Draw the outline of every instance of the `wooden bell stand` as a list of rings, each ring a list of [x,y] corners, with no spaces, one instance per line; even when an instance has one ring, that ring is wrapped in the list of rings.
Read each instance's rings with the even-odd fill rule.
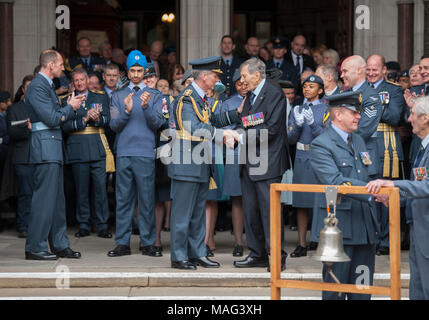
[[[349,293],[368,294],[390,296],[392,300],[401,300],[401,288],[400,269],[401,265],[400,238],[400,197],[398,188],[382,188],[378,194],[389,195],[389,228],[390,250],[390,287],[371,286],[359,287],[353,284],[343,284],[294,280],[281,280],[281,227],[281,205],[280,201],[281,191],[306,192],[310,192],[325,193],[325,185],[281,184],[272,184],[270,188],[270,238],[271,246],[270,250],[271,256],[271,300],[281,300],[281,288],[291,288],[309,290],[327,291]],[[364,187],[342,186],[330,186],[338,188],[338,194],[369,194]]]

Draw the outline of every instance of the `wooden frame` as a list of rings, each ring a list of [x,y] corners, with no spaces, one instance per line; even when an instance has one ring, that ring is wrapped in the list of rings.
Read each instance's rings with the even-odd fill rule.
[[[325,193],[325,185],[281,184],[272,184],[270,188],[270,238],[271,246],[270,250],[271,254],[271,300],[281,300],[281,288],[291,288],[309,290],[329,291],[338,292],[367,294],[382,295],[390,296],[392,300],[401,300],[401,289],[400,268],[401,264],[400,239],[400,197],[398,188],[381,188],[380,194],[389,195],[389,227],[390,249],[390,287],[370,286],[363,288],[359,288],[353,284],[342,284],[293,280],[281,280],[281,273],[281,231],[281,208],[280,199],[281,191],[308,192]],[[338,194],[369,194],[364,187],[340,186],[331,186],[338,188]]]

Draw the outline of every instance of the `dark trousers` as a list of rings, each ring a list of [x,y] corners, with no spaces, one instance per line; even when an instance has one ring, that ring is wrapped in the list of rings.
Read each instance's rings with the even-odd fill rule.
[[[33,182],[33,192],[31,206],[31,211],[28,226],[28,231],[25,248],[26,252],[37,252],[48,251],[47,239],[49,242],[50,248],[53,252],[57,252],[69,247],[69,240],[66,233],[65,199],[64,194],[63,165],[56,163],[48,163],[46,164],[38,164],[34,165]]]
[[[130,245],[130,239],[132,231],[132,220],[136,213],[135,205],[137,199],[138,211],[138,217],[137,221],[139,229],[141,242],[142,246],[154,245],[156,235],[155,216],[155,160],[150,158],[142,157],[116,157],[116,230],[115,241],[117,245]]]
[[[31,205],[33,189],[32,185],[33,181],[33,176],[34,166],[29,164],[15,164],[15,171],[18,181],[18,199],[17,208],[16,225],[16,229],[20,232],[27,231],[28,227],[28,223],[29,217],[31,210]]]
[[[334,263],[332,267],[332,270],[334,274],[342,284],[355,284],[365,286],[363,285],[373,286],[373,281],[375,266],[375,245],[344,245],[344,250],[351,260],[350,262]],[[342,293],[340,297],[337,292],[332,292],[322,291],[322,300],[343,300],[347,297],[348,300],[370,300],[372,295],[349,293]],[[326,265],[324,263],[322,270],[323,281],[330,283],[336,283],[327,271]],[[364,283],[366,279],[369,283]]]
[[[190,182],[176,180],[172,179],[172,205],[170,223],[171,228],[170,232],[171,240],[171,261],[184,261],[190,259],[203,257],[207,255],[207,250],[204,241],[206,230],[206,213],[205,208],[208,189],[208,183]]]
[[[410,224],[410,250],[409,254],[410,268],[410,275],[409,296],[410,300],[429,300],[429,260],[421,251],[418,244],[416,243],[416,239],[413,224]]]
[[[94,221],[98,232],[105,230],[107,230],[108,226],[107,224],[109,216],[109,212],[107,195],[106,184],[105,160],[91,162],[71,164],[75,183],[77,203],[76,218],[79,224],[79,228],[89,231],[91,230],[90,217],[91,213],[90,198],[92,192],[90,191],[91,181],[94,189]]]
[[[249,256],[253,257],[264,258],[269,254],[270,246],[270,185],[274,183],[280,183],[282,177],[279,177],[267,180],[253,182],[248,175],[247,170],[243,170],[243,173],[241,181],[244,219],[244,227],[246,231],[246,240],[250,252]],[[282,229],[282,247],[283,249],[283,223],[278,227]],[[286,255],[285,254],[282,249],[282,255]]]

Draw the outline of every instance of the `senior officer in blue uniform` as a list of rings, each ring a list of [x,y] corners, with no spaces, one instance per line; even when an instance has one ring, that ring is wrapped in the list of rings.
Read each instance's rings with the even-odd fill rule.
[[[429,203],[429,181],[428,177],[429,165],[429,97],[422,97],[417,99],[414,107],[409,118],[413,128],[413,133],[417,135],[422,141],[410,175],[410,180],[397,180],[393,181],[385,180],[379,180],[371,181],[367,186],[368,192],[374,193],[378,193],[381,187],[398,187],[400,190],[401,200],[406,202],[406,216],[407,222],[410,226],[410,249],[409,253],[410,269],[410,300],[429,300],[429,246],[427,240],[427,236],[429,229],[428,211]],[[381,196],[381,201],[388,205],[387,198]]]
[[[143,81],[144,75],[148,71],[146,58],[138,49],[129,53],[127,60],[128,77],[131,83],[126,87],[113,93],[112,102],[110,127],[116,134],[115,146],[116,150],[116,232],[115,239],[116,247],[107,253],[109,257],[117,257],[131,254],[130,241],[132,229],[132,220],[136,212],[136,202],[137,204],[138,226],[140,234],[141,248],[142,254],[154,257],[162,257],[160,249],[154,247],[155,237],[155,133],[159,128],[158,124],[152,122],[147,119],[144,109],[149,106],[149,110],[162,110],[161,102],[162,96],[160,92],[145,85]]]
[[[371,88],[366,79],[366,62],[360,55],[355,55],[344,60],[341,67],[341,77],[344,81],[345,87],[349,88],[346,92],[358,92],[362,93],[362,105],[363,109],[357,132],[364,140],[367,146],[372,162],[368,169],[368,174],[372,177],[378,177],[381,173],[380,161],[376,161],[381,157],[380,155],[383,150],[379,150],[377,144],[377,139],[375,135],[383,113],[383,109],[378,95],[375,89]]]
[[[33,177],[34,181],[31,209],[25,248],[27,260],[55,260],[59,257],[68,258],[80,258],[81,254],[72,250],[69,246],[69,242],[66,232],[65,201],[64,196],[63,171],[63,145],[60,125],[74,117],[74,113],[81,105],[85,98],[84,96],[75,96],[74,93],[69,97],[67,106],[61,109],[59,100],[53,88],[52,79],[60,76],[64,68],[63,58],[56,50],[47,50],[41,53],[40,60],[41,70],[30,84],[26,94],[26,101],[30,106],[30,120],[32,124],[32,132],[30,140],[29,163],[35,166]],[[46,242],[47,238],[54,254],[50,253]]]
[[[331,126],[313,141],[310,148],[311,160],[311,166],[314,172],[318,184],[329,185],[342,185],[365,186],[369,180],[368,167],[371,161],[368,150],[362,137],[356,133],[363,109],[359,97],[359,93],[350,92],[328,97],[331,119]],[[342,232],[345,253],[350,257],[351,261],[343,263],[334,263],[332,267],[333,272],[341,283],[355,284],[360,273],[357,268],[361,266],[368,267],[370,275],[370,286],[373,282],[375,259],[375,250],[377,226],[377,218],[374,209],[375,202],[369,196],[342,197],[341,202],[336,208],[336,215],[339,221],[338,227]],[[318,242],[320,232],[324,226],[324,219],[326,215],[326,200],[324,194],[317,194],[314,209],[311,237],[313,242]],[[322,299],[339,300],[347,298],[353,300],[370,299],[370,295],[354,294],[339,295],[335,292],[322,292]],[[322,270],[324,282],[334,282],[325,265]]]
[[[231,141],[238,140],[238,134],[230,130],[216,130],[216,127],[224,127],[238,121],[241,110],[234,110],[216,115],[212,115],[205,92],[210,89],[214,90],[215,84],[219,81],[221,57],[209,57],[189,62],[194,71],[193,75],[195,80],[175,99],[173,106],[173,113],[175,118],[176,138],[173,144],[172,158],[169,167],[169,175],[172,181],[171,240],[171,266],[178,269],[195,270],[198,265],[207,268],[218,268],[220,264],[207,258],[207,249],[204,242],[206,232],[205,223],[205,209],[207,194],[209,187],[214,188],[212,177],[211,158],[211,141],[218,135],[217,141],[222,138],[227,140],[229,145]]]
[[[106,238],[111,238],[112,236],[108,229],[109,212],[106,185],[106,172],[114,172],[114,159],[105,135],[104,128],[108,126],[110,121],[109,98],[103,91],[89,91],[88,86],[88,74],[84,69],[80,68],[74,71],[71,76],[75,89],[75,95],[85,95],[85,101],[77,111],[74,118],[63,123],[62,128],[67,135],[66,146],[66,162],[71,165],[75,182],[77,202],[76,218],[79,225],[79,231],[74,235],[79,238],[89,236],[92,228],[90,220],[91,213],[90,198],[92,185],[94,189],[94,221],[99,237]],[[68,95],[62,97],[62,104],[66,107]]]
[[[324,132],[328,109],[325,103],[321,99],[324,95],[324,83],[322,79],[316,75],[312,75],[303,81],[303,92],[307,102],[301,106],[296,106],[290,114],[288,125],[288,141],[292,144],[296,144],[296,153],[294,165],[294,173],[292,182],[295,184],[315,184],[315,178],[310,165],[310,145],[313,139]],[[306,237],[309,212],[314,203],[314,193],[300,193],[296,192],[292,194],[293,207],[298,209],[298,230],[299,244],[291,254],[291,258],[305,256],[307,255]]]
[[[381,175],[377,178],[397,179],[403,176],[404,169],[403,166],[404,157],[401,139],[399,132],[397,128],[399,124],[406,107],[402,89],[400,85],[384,80],[384,75],[387,71],[386,63],[384,57],[378,54],[367,57],[367,63],[366,76],[371,87],[376,90],[379,96],[383,111],[380,123],[374,136],[377,142],[377,151],[379,152],[382,169]],[[389,214],[385,207],[381,206],[379,210],[379,218],[380,228],[379,241],[377,245],[377,255],[384,255],[389,253]]]
[[[103,71],[106,61],[102,58],[91,54],[91,41],[85,37],[81,37],[77,42],[76,48],[78,53],[78,55],[66,59],[65,63],[65,67],[66,71],[70,74],[76,69],[80,68],[84,68],[88,74],[92,73],[96,73],[101,80],[101,75]]]
[[[297,88],[300,87],[300,80],[299,75],[297,69],[284,58],[287,51],[287,40],[281,36],[277,36],[272,39],[273,47],[273,58],[266,63],[266,68],[271,69],[276,68],[282,71],[282,75],[280,80],[287,80],[292,82]]]

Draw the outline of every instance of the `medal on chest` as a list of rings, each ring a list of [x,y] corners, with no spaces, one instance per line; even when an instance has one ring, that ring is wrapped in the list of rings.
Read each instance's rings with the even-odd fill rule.
[[[365,166],[369,166],[373,164],[372,163],[370,156],[368,152],[362,152],[360,153],[361,159],[362,161]]]
[[[421,181],[427,178],[427,172],[426,167],[419,167],[417,168],[413,168],[413,170],[414,176],[416,181]]]

